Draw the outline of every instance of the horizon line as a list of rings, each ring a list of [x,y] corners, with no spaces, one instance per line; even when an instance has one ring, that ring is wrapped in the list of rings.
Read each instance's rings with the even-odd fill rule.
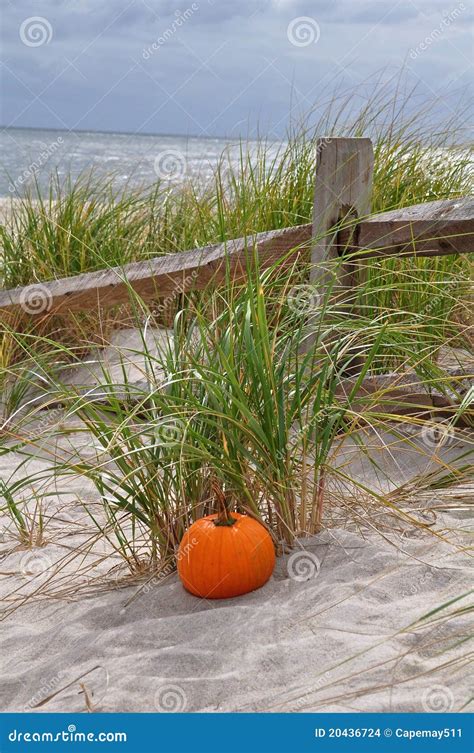
[[[141,132],[121,130],[117,131],[97,129],[70,129],[53,127],[35,126],[12,126],[0,124],[0,131],[15,130],[28,130],[26,131],[38,130],[51,131],[61,133],[85,133],[111,135],[143,136],[144,137],[150,136],[166,138],[176,137],[187,139],[216,140],[224,140],[237,139],[242,140],[249,137],[240,136],[218,135],[212,136],[204,135],[169,133],[145,132]],[[280,139],[270,138],[267,135],[263,137],[275,142]],[[250,140],[259,140],[262,136],[253,136]]]

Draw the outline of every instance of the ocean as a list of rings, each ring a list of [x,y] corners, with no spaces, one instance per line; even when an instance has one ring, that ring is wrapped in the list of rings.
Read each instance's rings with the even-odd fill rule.
[[[95,132],[74,132],[40,129],[0,129],[0,197],[21,195],[36,182],[42,190],[49,187],[51,174],[56,172],[61,180],[70,175],[74,179],[91,171],[98,178],[110,176],[116,189],[128,186],[135,188],[151,186],[158,178],[174,183],[179,183],[186,177],[198,177],[204,181],[209,178],[224,150],[232,162],[238,159],[240,147],[238,141],[230,142],[224,139]],[[246,146],[250,151],[255,148],[257,142],[249,142]]]
[[[241,146],[237,140],[231,141],[225,139],[116,133],[3,128],[0,132],[0,198],[20,196],[37,183],[42,191],[49,189],[51,175],[56,173],[61,181],[70,176],[73,180],[92,171],[96,178],[110,178],[115,189],[148,187],[160,179],[173,184],[178,184],[187,178],[197,178],[203,186],[223,154],[228,162],[235,163],[239,160]],[[275,156],[282,143],[272,142],[267,144],[269,157]],[[474,154],[471,147],[460,148],[463,155],[468,156],[474,173]],[[256,152],[257,141],[245,141],[245,149],[251,154]],[[443,150],[447,157],[451,152]]]

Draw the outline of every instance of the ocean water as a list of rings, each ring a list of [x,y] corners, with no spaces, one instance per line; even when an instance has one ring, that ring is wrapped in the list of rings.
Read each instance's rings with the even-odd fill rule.
[[[74,132],[39,129],[0,129],[0,197],[20,196],[37,182],[41,189],[49,189],[51,175],[56,172],[61,180],[71,175],[73,179],[92,171],[97,178],[104,177],[111,178],[116,189],[129,186],[133,188],[146,188],[160,179],[176,185],[187,178],[194,178],[204,185],[221,157],[234,164],[239,160],[241,146],[238,141],[228,141],[224,139],[95,132]],[[474,151],[471,145],[454,151],[443,149],[443,154],[448,158],[468,157],[474,174]],[[282,146],[278,142],[267,143],[268,156],[273,157]],[[244,148],[252,155],[257,150],[257,142],[247,141]]]
[[[61,180],[70,175],[74,178],[91,170],[97,177],[112,176],[115,187],[147,187],[159,178],[177,184],[187,177],[199,177],[203,182],[207,179],[223,153],[233,162],[239,158],[239,144],[221,139],[91,132],[73,132],[37,129],[0,129],[0,197],[21,195],[36,181],[42,189],[49,187],[51,173],[57,172]],[[250,151],[256,148],[256,142],[251,142],[246,146]]]

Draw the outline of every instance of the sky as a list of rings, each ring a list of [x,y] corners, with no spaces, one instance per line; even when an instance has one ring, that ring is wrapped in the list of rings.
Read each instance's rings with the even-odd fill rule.
[[[332,97],[352,92],[351,107],[357,108],[370,96],[377,82],[391,90],[401,78],[407,91],[416,85],[419,97],[437,101],[435,117],[449,117],[472,86],[473,44],[473,4],[465,0],[221,0],[0,0],[2,12],[0,124],[7,126],[210,136],[253,136],[258,131],[277,138],[283,135],[290,120],[315,107],[320,109]]]

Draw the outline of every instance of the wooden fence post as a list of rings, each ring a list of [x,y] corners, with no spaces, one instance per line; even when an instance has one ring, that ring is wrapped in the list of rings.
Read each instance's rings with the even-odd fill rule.
[[[339,258],[337,233],[328,232],[341,221],[366,217],[370,215],[374,159],[372,143],[369,138],[321,138],[317,143],[316,177],[313,212],[313,236],[315,240],[312,248],[310,281],[322,289],[317,291],[324,296],[328,285],[334,284],[346,288],[354,283],[354,274],[355,268],[353,264],[342,264],[328,270],[327,262]],[[353,231],[355,244],[357,241],[357,227]],[[333,279],[337,272],[337,280]]]
[[[374,160],[372,141],[368,138],[327,138],[318,139],[317,146],[316,173],[313,212],[313,243],[311,256],[310,283],[319,301],[326,301],[328,295],[336,295],[350,303],[352,291],[359,280],[357,272],[358,262],[335,264],[345,246],[357,245],[358,229],[355,221],[370,215]],[[337,224],[344,220],[353,223],[349,232],[342,233],[337,231]],[[355,354],[347,374],[357,371],[362,362]],[[308,323],[309,327],[309,334],[305,341],[305,351],[312,345],[310,314]]]

